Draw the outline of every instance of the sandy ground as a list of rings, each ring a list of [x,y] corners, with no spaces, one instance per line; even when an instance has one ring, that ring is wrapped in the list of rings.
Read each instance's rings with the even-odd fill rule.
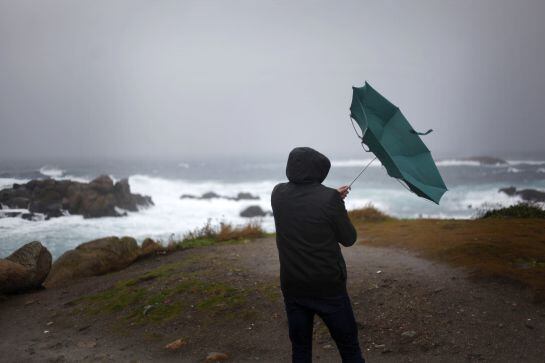
[[[233,362],[290,362],[290,344],[287,333],[287,324],[280,294],[270,300],[249,301],[248,309],[256,311],[260,319],[212,317],[190,313],[157,326],[144,325],[122,330],[116,329],[116,315],[91,315],[79,312],[74,305],[75,299],[110,288],[117,281],[135,277],[165,264],[191,258],[207,262],[202,267],[216,279],[226,279],[249,289],[260,283],[278,284],[278,259],[274,239],[269,238],[236,245],[219,245],[176,252],[169,255],[146,258],[119,272],[82,280],[68,287],[41,291],[10,297],[0,303],[0,362],[17,362],[111,361],[120,362],[203,362],[209,352],[226,352]],[[457,362],[476,361],[511,362],[545,362],[545,306],[533,304],[524,291],[514,286],[492,281],[470,281],[464,271],[429,261],[399,250],[357,245],[343,249],[349,272],[349,290],[359,327],[360,340],[367,362]],[[315,323],[314,356],[316,362],[339,362],[340,358],[323,324],[317,317]],[[183,336],[188,344],[174,352],[164,350],[164,344]],[[234,270],[228,266],[240,266]]]

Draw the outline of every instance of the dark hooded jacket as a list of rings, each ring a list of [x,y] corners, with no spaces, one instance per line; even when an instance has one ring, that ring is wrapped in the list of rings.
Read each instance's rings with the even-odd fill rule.
[[[351,223],[339,192],[335,189],[327,187],[321,184],[328,174],[331,165],[329,159],[312,148],[299,147],[292,150],[287,161],[286,174],[289,182],[276,185],[272,192],[271,201],[275,221],[277,246],[279,251],[281,288],[284,295],[299,297],[321,297],[338,295],[345,292],[347,274],[346,267],[339,244],[350,246],[355,243],[357,235]]]

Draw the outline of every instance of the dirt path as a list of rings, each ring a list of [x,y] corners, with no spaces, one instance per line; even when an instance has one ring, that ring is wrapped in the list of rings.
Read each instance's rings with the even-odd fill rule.
[[[2,362],[37,361],[125,361],[130,362],[173,361],[202,362],[208,353],[214,351],[227,352],[235,362],[289,362],[290,348],[281,297],[278,293],[278,262],[274,239],[262,239],[245,244],[225,245],[187,250],[143,260],[120,272],[84,280],[64,289],[54,289],[13,297],[0,303],[0,357]],[[469,281],[463,271],[428,261],[402,251],[357,245],[343,250],[349,271],[349,289],[360,331],[360,340],[368,362],[462,362],[466,361],[545,362],[545,308],[531,303],[521,290],[505,284]],[[190,276],[205,276],[208,282],[214,282],[212,293],[221,290],[231,306],[217,300],[209,310],[210,300],[192,303],[175,316],[157,323],[135,318],[123,310],[117,312],[95,311],[90,315],[88,307],[96,307],[96,297],[81,302],[81,296],[107,296],[100,292],[124,281],[132,281],[146,289],[164,289],[177,281],[187,284],[183,277]],[[315,361],[340,362],[333,343],[322,323],[316,318],[314,354]],[[163,345],[181,336],[188,344],[175,352],[166,352]],[[184,303],[205,287],[199,279],[199,284],[175,297]],[[165,266],[171,266],[170,270],[149,279],[149,271],[160,271]],[[177,304],[167,297],[163,304]]]

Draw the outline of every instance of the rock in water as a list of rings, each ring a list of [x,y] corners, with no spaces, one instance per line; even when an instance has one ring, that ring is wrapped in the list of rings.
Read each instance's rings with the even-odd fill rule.
[[[202,195],[200,198],[201,199],[209,199],[220,198],[222,197],[218,194],[212,191],[211,191],[203,194]]]
[[[23,266],[17,263],[4,259],[0,259],[0,293],[12,293],[19,292],[24,290],[26,286],[28,278],[28,273],[27,269]]]
[[[267,215],[268,214],[264,211],[263,211],[261,207],[256,205],[254,205],[246,208],[240,212],[240,216],[243,217],[249,218],[256,217],[262,217]]]
[[[516,193],[516,187],[512,186],[508,187],[499,189],[499,192],[502,192],[508,195],[509,196],[514,196]]]
[[[545,192],[539,190],[533,189],[528,189],[518,190],[513,185],[509,187],[499,189],[499,192],[503,192],[509,196],[520,196],[522,200],[529,202],[535,202],[539,203],[541,202],[545,202]]]
[[[26,289],[39,288],[47,276],[51,268],[52,260],[51,253],[38,241],[34,241],[23,246],[6,258],[6,259],[19,264],[27,269],[27,278]]]
[[[260,197],[250,194],[252,193],[246,192],[239,192],[235,198],[232,199],[237,200],[258,200],[259,198]]]
[[[47,287],[51,287],[65,285],[70,281],[79,278],[100,275],[110,272],[120,270],[126,267],[136,260],[140,254],[140,250],[135,239],[130,237],[106,237],[81,244],[76,249],[67,251],[56,260],[44,284]]]
[[[47,218],[60,217],[66,212],[82,215],[86,218],[92,218],[108,216],[122,216],[118,209],[137,211],[139,206],[154,205],[150,197],[131,193],[127,178],[114,184],[109,176],[101,175],[89,183],[83,183],[67,180],[58,181],[53,179],[33,180],[25,184],[14,184],[11,188],[0,190],[0,203],[12,208],[28,208],[30,212],[44,214]]]

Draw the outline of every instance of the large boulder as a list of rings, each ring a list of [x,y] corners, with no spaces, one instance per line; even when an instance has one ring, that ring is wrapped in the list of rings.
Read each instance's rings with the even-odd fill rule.
[[[120,270],[128,266],[138,258],[140,254],[140,249],[135,239],[130,237],[106,237],[81,244],[76,249],[67,251],[56,260],[44,284],[47,288],[51,287],[64,285],[71,281],[79,278],[100,275],[110,272]]]
[[[27,269],[29,274],[28,279],[28,288],[36,288],[40,287],[50,271],[52,263],[52,256],[48,249],[38,241],[33,241],[23,246],[7,257],[7,260],[17,263],[23,266]]]
[[[26,287],[27,280],[28,276],[28,272],[25,267],[17,263],[4,259],[0,259],[0,293],[13,293],[23,291]]]
[[[0,292],[5,293],[21,292],[32,289],[39,288],[42,284],[49,272],[51,267],[52,257],[49,251],[38,240],[25,245],[14,252],[5,259],[0,260]]]

